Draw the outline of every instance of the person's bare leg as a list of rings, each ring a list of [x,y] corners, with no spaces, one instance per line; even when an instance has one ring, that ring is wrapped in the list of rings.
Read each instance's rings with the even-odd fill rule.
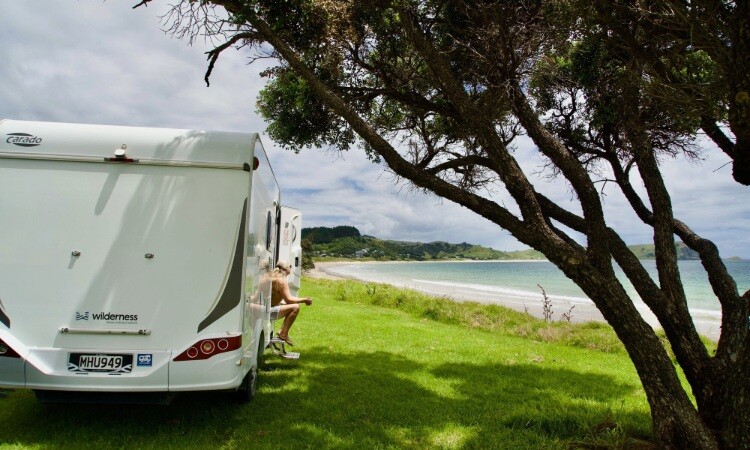
[[[284,305],[279,315],[284,317],[284,321],[282,327],[278,333],[278,337],[283,340],[288,341],[288,335],[289,331],[293,324],[299,312],[299,304],[293,304],[291,305]]]

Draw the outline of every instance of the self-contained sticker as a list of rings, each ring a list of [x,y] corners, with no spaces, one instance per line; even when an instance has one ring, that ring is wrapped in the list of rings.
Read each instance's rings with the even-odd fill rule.
[[[153,364],[153,355],[151,354],[138,354],[137,357],[137,366],[142,367],[151,367]]]

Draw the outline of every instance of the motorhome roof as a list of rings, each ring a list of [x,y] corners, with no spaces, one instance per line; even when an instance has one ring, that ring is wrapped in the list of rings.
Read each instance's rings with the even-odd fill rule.
[[[114,157],[117,150],[124,151],[125,157],[146,161],[201,163],[232,166],[252,163],[250,149],[254,148],[259,138],[258,133],[243,133],[118,126],[21,121],[0,119],[0,156],[28,157],[79,158],[105,158]]]

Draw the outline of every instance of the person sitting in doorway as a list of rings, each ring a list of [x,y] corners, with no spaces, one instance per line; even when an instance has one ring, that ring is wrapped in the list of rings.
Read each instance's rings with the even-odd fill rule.
[[[290,346],[294,345],[289,336],[289,331],[299,312],[301,303],[308,305],[312,305],[312,298],[308,297],[304,298],[292,296],[289,287],[287,278],[291,271],[291,265],[284,260],[280,260],[273,271],[272,276],[271,320],[276,320],[282,318],[284,319],[282,327],[276,336]]]

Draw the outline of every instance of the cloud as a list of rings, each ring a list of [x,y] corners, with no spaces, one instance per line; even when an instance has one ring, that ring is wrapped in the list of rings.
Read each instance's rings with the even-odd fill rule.
[[[221,55],[211,78],[211,87],[206,87],[203,78],[207,66],[205,54],[213,45],[199,40],[192,45],[164,34],[160,18],[168,4],[156,1],[146,8],[130,9],[137,1],[63,2],[52,0],[25,0],[21,2],[4,2],[0,21],[0,81],[0,118],[249,132],[264,132],[265,124],[255,111],[256,96],[264,83],[257,66],[248,67],[248,52],[231,50]],[[371,164],[360,150],[340,155],[322,150],[305,150],[298,155],[282,150],[264,134],[262,138],[282,190],[284,203],[302,209],[305,226],[354,225],[364,233],[387,239],[478,243],[505,250],[525,248],[502,229],[462,207],[396,183],[382,165]],[[712,172],[727,161],[718,150],[708,149],[704,165],[696,166],[681,160],[664,160],[663,165],[666,181],[672,191],[674,211],[697,232],[715,240],[724,256],[738,255],[750,257],[750,242],[746,231],[750,225],[750,206],[743,200],[747,190],[732,181],[729,167]],[[604,199],[608,223],[623,234],[628,243],[650,242],[651,230],[639,223],[622,196],[609,186]],[[532,176],[533,184],[544,194],[579,213],[566,184]],[[516,154],[523,169],[537,171],[543,163],[530,141],[520,140]],[[492,197],[516,212],[518,208],[501,189]]]
[[[22,119],[84,122],[126,125],[243,131],[263,128],[263,121],[253,114],[254,98],[263,81],[256,73],[245,66],[245,56],[240,52],[226,52],[212,77],[214,83],[225,88],[207,88],[202,78],[207,66],[204,53],[212,47],[199,41],[191,47],[184,41],[171,38],[161,30],[159,5],[131,10],[129,2],[63,2],[31,0],[5,4],[2,19],[4,45],[0,51],[3,63],[0,73],[4,81],[0,90],[2,116]]]

